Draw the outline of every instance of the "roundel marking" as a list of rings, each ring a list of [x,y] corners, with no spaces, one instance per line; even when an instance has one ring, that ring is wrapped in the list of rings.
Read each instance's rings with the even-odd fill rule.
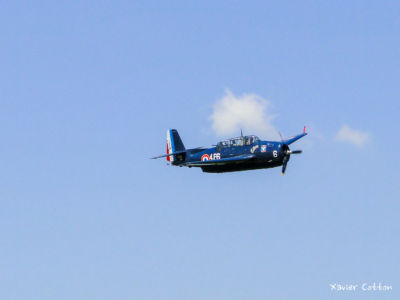
[[[207,154],[203,154],[201,158],[201,161],[208,161],[209,159],[209,155]]]

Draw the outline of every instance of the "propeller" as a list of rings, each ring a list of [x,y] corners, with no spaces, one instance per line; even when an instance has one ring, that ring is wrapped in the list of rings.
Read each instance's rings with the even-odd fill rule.
[[[281,141],[282,142],[283,142],[283,138],[281,133],[282,132],[278,131]]]
[[[291,150],[287,151],[290,153],[288,154],[301,154],[302,152],[302,150],[298,150],[290,151]]]
[[[293,154],[301,154],[302,152],[302,150],[293,150],[293,151],[287,146],[289,145],[283,144],[282,147],[282,152],[284,156],[283,158],[282,167],[282,175],[284,175],[286,170],[287,164],[290,158],[290,155]]]
[[[285,155],[283,159],[282,170],[282,175],[286,174],[285,173],[285,172],[287,165],[288,160],[289,162],[290,155]]]

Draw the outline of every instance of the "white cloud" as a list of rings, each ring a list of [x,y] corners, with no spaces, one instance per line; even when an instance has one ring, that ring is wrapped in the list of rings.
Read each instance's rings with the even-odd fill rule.
[[[359,147],[361,147],[368,141],[370,137],[368,133],[354,129],[350,128],[348,125],[343,125],[341,129],[338,132],[335,139],[339,141],[349,142],[350,143]]]
[[[244,94],[240,96],[234,95],[230,90],[226,90],[225,95],[214,104],[213,108],[213,112],[209,119],[212,121],[212,128],[217,136],[226,136],[240,133],[240,129],[243,129],[244,134],[253,134],[260,135],[265,138],[277,138],[279,137],[277,129],[271,124],[276,115],[270,114],[269,110],[272,104],[267,100],[255,94]]]

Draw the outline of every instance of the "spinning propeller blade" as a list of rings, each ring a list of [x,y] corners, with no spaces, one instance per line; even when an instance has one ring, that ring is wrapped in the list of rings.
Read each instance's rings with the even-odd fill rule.
[[[302,152],[302,150],[297,150],[291,151],[287,145],[285,143],[283,146],[283,153],[284,155],[282,165],[282,175],[284,175],[286,170],[288,161],[289,161],[291,153],[292,154],[301,154]]]
[[[302,152],[302,150],[293,150],[295,151],[291,151],[290,154],[301,154]]]
[[[286,174],[285,173],[286,167],[287,167],[287,163],[289,159],[289,156],[291,155],[285,155],[283,159],[282,170],[282,175]]]
[[[282,132],[278,131],[281,141],[282,142],[283,142],[283,138],[281,133]]]

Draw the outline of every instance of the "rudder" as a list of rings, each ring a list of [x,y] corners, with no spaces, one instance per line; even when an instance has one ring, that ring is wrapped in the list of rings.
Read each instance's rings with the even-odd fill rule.
[[[184,151],[185,149],[184,145],[176,129],[171,129],[167,131],[167,154],[174,153],[180,151]],[[182,156],[180,155],[170,155],[172,156],[167,156],[167,161],[173,162],[177,160],[182,160]]]

